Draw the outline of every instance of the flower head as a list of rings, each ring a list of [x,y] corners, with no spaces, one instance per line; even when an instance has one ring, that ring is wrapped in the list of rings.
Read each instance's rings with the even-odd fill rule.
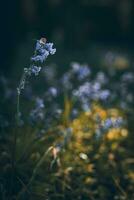
[[[45,42],[42,38],[39,40],[37,40],[35,50],[36,53],[35,54],[32,58],[31,56],[31,61],[35,62],[39,62],[43,63],[50,54],[52,55],[55,54],[56,50],[57,49],[53,48],[53,43],[46,43],[46,39]]]

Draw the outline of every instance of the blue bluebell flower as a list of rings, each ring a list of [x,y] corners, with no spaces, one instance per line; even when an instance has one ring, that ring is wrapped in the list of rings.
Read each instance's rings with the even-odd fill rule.
[[[76,74],[77,74],[78,80],[82,80],[90,75],[91,71],[89,67],[86,65],[80,65],[79,63],[75,62],[73,63],[72,64],[72,72]]]
[[[30,67],[30,69],[31,73],[35,75],[36,77],[38,75],[41,69],[41,67],[38,67],[33,65],[33,66]]]
[[[105,101],[106,100],[107,100],[110,95],[110,91],[108,90],[102,90],[101,92],[100,90],[99,97],[100,99]]]
[[[36,109],[39,109],[37,110],[44,108],[44,103],[43,99],[42,99],[38,97],[37,99],[36,97]]]
[[[90,97],[91,93],[91,83],[89,82],[85,82],[84,84],[79,87],[79,89],[76,94],[78,94],[79,97],[86,96],[86,97]]]
[[[57,91],[58,93],[57,88],[53,87],[50,87],[49,90],[49,94],[53,96],[54,97],[58,96],[57,95]]]
[[[87,67],[89,66],[81,66],[81,68],[79,70],[78,74],[78,78],[79,80],[83,80],[85,78],[91,74],[89,73],[91,73],[89,68]]]
[[[71,74],[69,73],[65,73],[62,78],[61,80],[61,84],[62,83],[64,88],[68,90],[68,89],[72,89],[72,84],[70,78],[71,78]]]
[[[106,128],[106,130],[112,127],[113,126],[113,122],[112,122],[111,118],[107,118],[104,122],[103,126],[105,130]]]
[[[32,58],[31,56],[31,61],[35,62],[39,62],[43,63],[45,61],[49,54],[53,55],[54,53],[55,55],[56,50],[57,49],[53,48],[53,43],[46,43],[41,40],[37,40],[36,45],[36,52],[34,56]]]
[[[73,109],[72,110],[71,116],[73,120],[75,118],[77,117],[79,112],[78,113],[78,109],[75,108]]]
[[[96,77],[96,81],[103,85],[104,83],[105,85],[108,81],[108,78],[106,76],[104,72],[101,71],[97,73]]]
[[[29,75],[30,77],[33,73],[36,77],[38,75],[41,69],[41,68],[42,67],[38,66],[38,62],[43,63],[45,61],[49,54],[53,55],[56,51],[56,49],[51,48],[53,47],[53,43],[46,43],[46,39],[44,38],[39,39],[41,40],[37,40],[35,48],[35,55],[31,57],[31,61],[34,62],[34,64],[32,63],[30,67],[28,68],[24,68],[24,72],[21,79],[19,86],[17,89],[17,92],[19,96],[20,94],[22,89],[24,89],[26,80]]]
[[[45,45],[45,49],[52,55],[56,53],[56,48],[53,49],[53,43],[46,43]]]
[[[113,125],[113,126],[119,128],[117,127],[121,127],[124,123],[124,121],[122,117],[118,117],[118,118],[114,120]]]
[[[36,98],[35,107],[35,108],[31,110],[30,115],[30,121],[33,122],[38,122],[43,120],[44,118],[44,106],[45,108],[43,99],[40,98]]]
[[[115,119],[108,118],[104,121],[103,126],[104,129],[107,130],[111,128],[119,128],[120,127],[125,123],[122,117],[119,117]]]
[[[98,92],[100,90],[101,86],[101,84],[99,82],[95,82],[92,84],[92,88],[93,92]]]
[[[130,72],[127,72],[123,74],[121,78],[121,79],[125,84],[126,82],[129,83],[134,82],[134,73]]]
[[[38,62],[39,62],[43,63],[45,61],[49,54],[49,52],[45,50],[43,54],[37,55],[32,57],[31,60],[31,61]]]

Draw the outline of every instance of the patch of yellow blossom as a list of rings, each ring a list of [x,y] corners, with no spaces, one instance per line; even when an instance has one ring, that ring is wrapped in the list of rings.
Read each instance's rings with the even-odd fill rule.
[[[67,122],[63,124],[62,129],[66,128],[67,127],[71,127],[72,131],[72,142],[68,145],[71,145],[75,150],[76,148],[77,153],[84,152],[91,152],[93,151],[93,147],[94,146],[90,145],[96,133],[96,130],[100,129],[99,128],[100,124],[98,125],[97,119],[99,119],[100,123],[103,124],[103,123],[107,118],[111,118],[112,121],[114,121],[119,117],[123,116],[123,114],[119,109],[115,108],[106,109],[99,105],[97,102],[92,104],[91,108],[89,111],[83,112],[75,119],[71,121],[69,120],[69,116],[68,116],[71,111],[72,103],[67,102],[70,100],[66,99],[65,102],[64,122]],[[100,151],[98,152],[105,152],[106,148],[107,148],[105,144],[107,141],[111,141],[111,149],[114,150],[118,148],[118,141],[127,137],[128,135],[128,130],[122,127],[120,128],[113,128],[109,129],[107,133],[105,131],[104,136],[102,132],[102,143],[100,147]]]
[[[128,59],[122,56],[118,56],[118,58],[117,56],[113,64],[113,67],[117,69],[125,69],[129,67],[130,63]]]
[[[130,171],[132,172],[129,172],[127,176],[128,176],[128,178],[132,180],[134,183],[134,172]]]
[[[128,130],[123,128],[124,129],[120,128],[113,128],[111,129],[110,129],[106,136],[107,139],[110,140],[117,140],[121,138],[127,137],[128,135]]]

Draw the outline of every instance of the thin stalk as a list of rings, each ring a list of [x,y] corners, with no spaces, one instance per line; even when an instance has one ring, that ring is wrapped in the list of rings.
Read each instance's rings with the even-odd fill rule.
[[[16,125],[18,126],[14,129],[13,142],[12,157],[12,171],[11,184],[12,192],[13,194],[13,189],[16,173],[16,153],[17,139],[17,128],[19,126],[20,114],[20,94],[17,90],[17,103],[16,118]]]
[[[16,199],[17,200],[19,200],[21,196],[26,192],[24,191],[27,191],[29,187],[32,183],[33,182],[36,175],[39,169],[43,163],[47,155],[53,148],[52,146],[48,148],[48,149],[43,155],[37,164],[34,169],[31,177],[29,181],[25,187],[25,188],[22,189],[19,193]]]

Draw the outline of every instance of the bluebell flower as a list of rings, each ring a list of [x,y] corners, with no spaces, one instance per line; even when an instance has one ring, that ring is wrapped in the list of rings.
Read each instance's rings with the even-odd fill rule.
[[[36,98],[35,107],[32,111],[31,109],[30,116],[30,120],[31,122],[35,122],[42,121],[44,118],[44,106],[45,108],[43,99],[39,98]]]
[[[72,62],[72,72],[76,74],[77,74],[78,80],[82,80],[90,75],[91,72],[89,67],[86,65],[81,65],[78,63],[74,62],[73,64]]]
[[[100,83],[101,84],[106,84],[108,82],[108,78],[106,76],[104,72],[101,71],[97,73],[96,77],[96,81]]]
[[[41,69],[41,67],[38,67],[33,65],[33,67],[32,65],[29,69],[32,75],[33,73],[36,77],[38,75]]]
[[[78,94],[79,97],[85,96],[90,97],[91,93],[91,83],[89,82],[85,82],[84,84],[79,87]]]
[[[123,121],[122,117],[118,117],[118,118],[114,120],[113,125],[113,126],[119,128],[117,127],[121,127],[124,123],[124,119]]]
[[[55,112],[57,116],[55,117],[57,117],[61,116],[62,112],[62,109],[58,108],[55,110]]]
[[[39,39],[41,40],[37,40],[35,48],[35,55],[31,57],[31,61],[35,63],[34,64],[30,64],[32,65],[28,68],[24,68],[24,72],[21,79],[19,86],[17,89],[17,92],[19,96],[20,94],[22,89],[24,89],[26,80],[27,77],[32,75],[33,73],[36,77],[38,75],[41,69],[41,67],[36,65],[38,65],[38,62],[43,63],[45,61],[49,54],[53,55],[56,51],[56,49],[51,48],[53,47],[53,43],[46,43],[46,39],[44,38]]]
[[[72,64],[71,62],[72,72],[74,72],[75,73],[79,71],[80,67],[81,67],[79,63],[75,62],[73,62]]]
[[[94,82],[96,83],[93,83],[92,88],[93,92],[98,92],[100,90],[101,86],[102,85],[98,82]]]
[[[58,96],[57,95],[57,88],[53,87],[50,87],[49,90],[49,94],[53,96],[54,97]]]
[[[44,108],[44,103],[43,99],[39,98],[36,98],[36,109],[38,109],[38,110],[42,108]]]
[[[90,110],[90,106],[88,102],[83,102],[82,105],[83,112],[84,110],[86,112]]]
[[[101,100],[107,100],[110,95],[110,91],[108,90],[102,90],[101,92],[100,90],[99,97]]]
[[[72,89],[72,84],[70,80],[71,76],[70,77],[70,73],[65,73],[62,78],[61,81],[62,85],[63,83],[64,88],[68,90],[68,89]]]
[[[44,112],[42,110],[38,110],[34,109],[32,111],[31,109],[30,116],[30,121],[33,122],[39,122],[43,120],[44,118]]]
[[[24,71],[25,75],[31,76],[31,74],[34,74],[36,77],[38,75],[41,69],[42,68],[34,65],[33,65],[28,68],[24,68]]]
[[[105,130],[106,128],[106,130],[112,127],[113,126],[113,122],[112,122],[111,118],[109,118],[105,120],[103,126]]]
[[[78,115],[78,110],[75,108],[73,109],[71,114],[73,119],[77,117]]]
[[[42,44],[41,44],[40,40],[37,40],[35,50],[38,51],[42,48]]]
[[[53,55],[53,53],[54,55],[56,51],[55,47],[53,50],[53,43],[46,43],[42,41],[44,40],[37,40],[36,46],[35,50],[36,48],[36,53],[32,58],[31,56],[31,61],[35,62],[39,62],[43,63],[45,61],[49,54]]]
[[[102,135],[102,131],[100,129],[96,129],[96,135],[95,135],[98,140]]]
[[[56,53],[56,48],[53,49],[53,43],[46,43],[45,45],[45,49],[52,55]]]
[[[119,117],[115,119],[108,118],[104,121],[103,126],[104,129],[107,130],[110,128],[117,128],[121,127],[124,123],[124,119],[123,121],[122,117]]]
[[[78,74],[78,78],[79,80],[83,80],[85,78],[91,74],[89,73],[91,73],[89,68],[87,67],[89,66],[81,66],[81,68],[79,70]]]
[[[134,82],[134,73],[130,72],[127,72],[123,74],[121,78],[121,79],[124,83],[128,82],[129,83]]]
[[[49,52],[45,50],[43,54],[34,56],[30,59],[32,60],[30,61],[39,62],[43,63],[45,61],[49,54]]]

